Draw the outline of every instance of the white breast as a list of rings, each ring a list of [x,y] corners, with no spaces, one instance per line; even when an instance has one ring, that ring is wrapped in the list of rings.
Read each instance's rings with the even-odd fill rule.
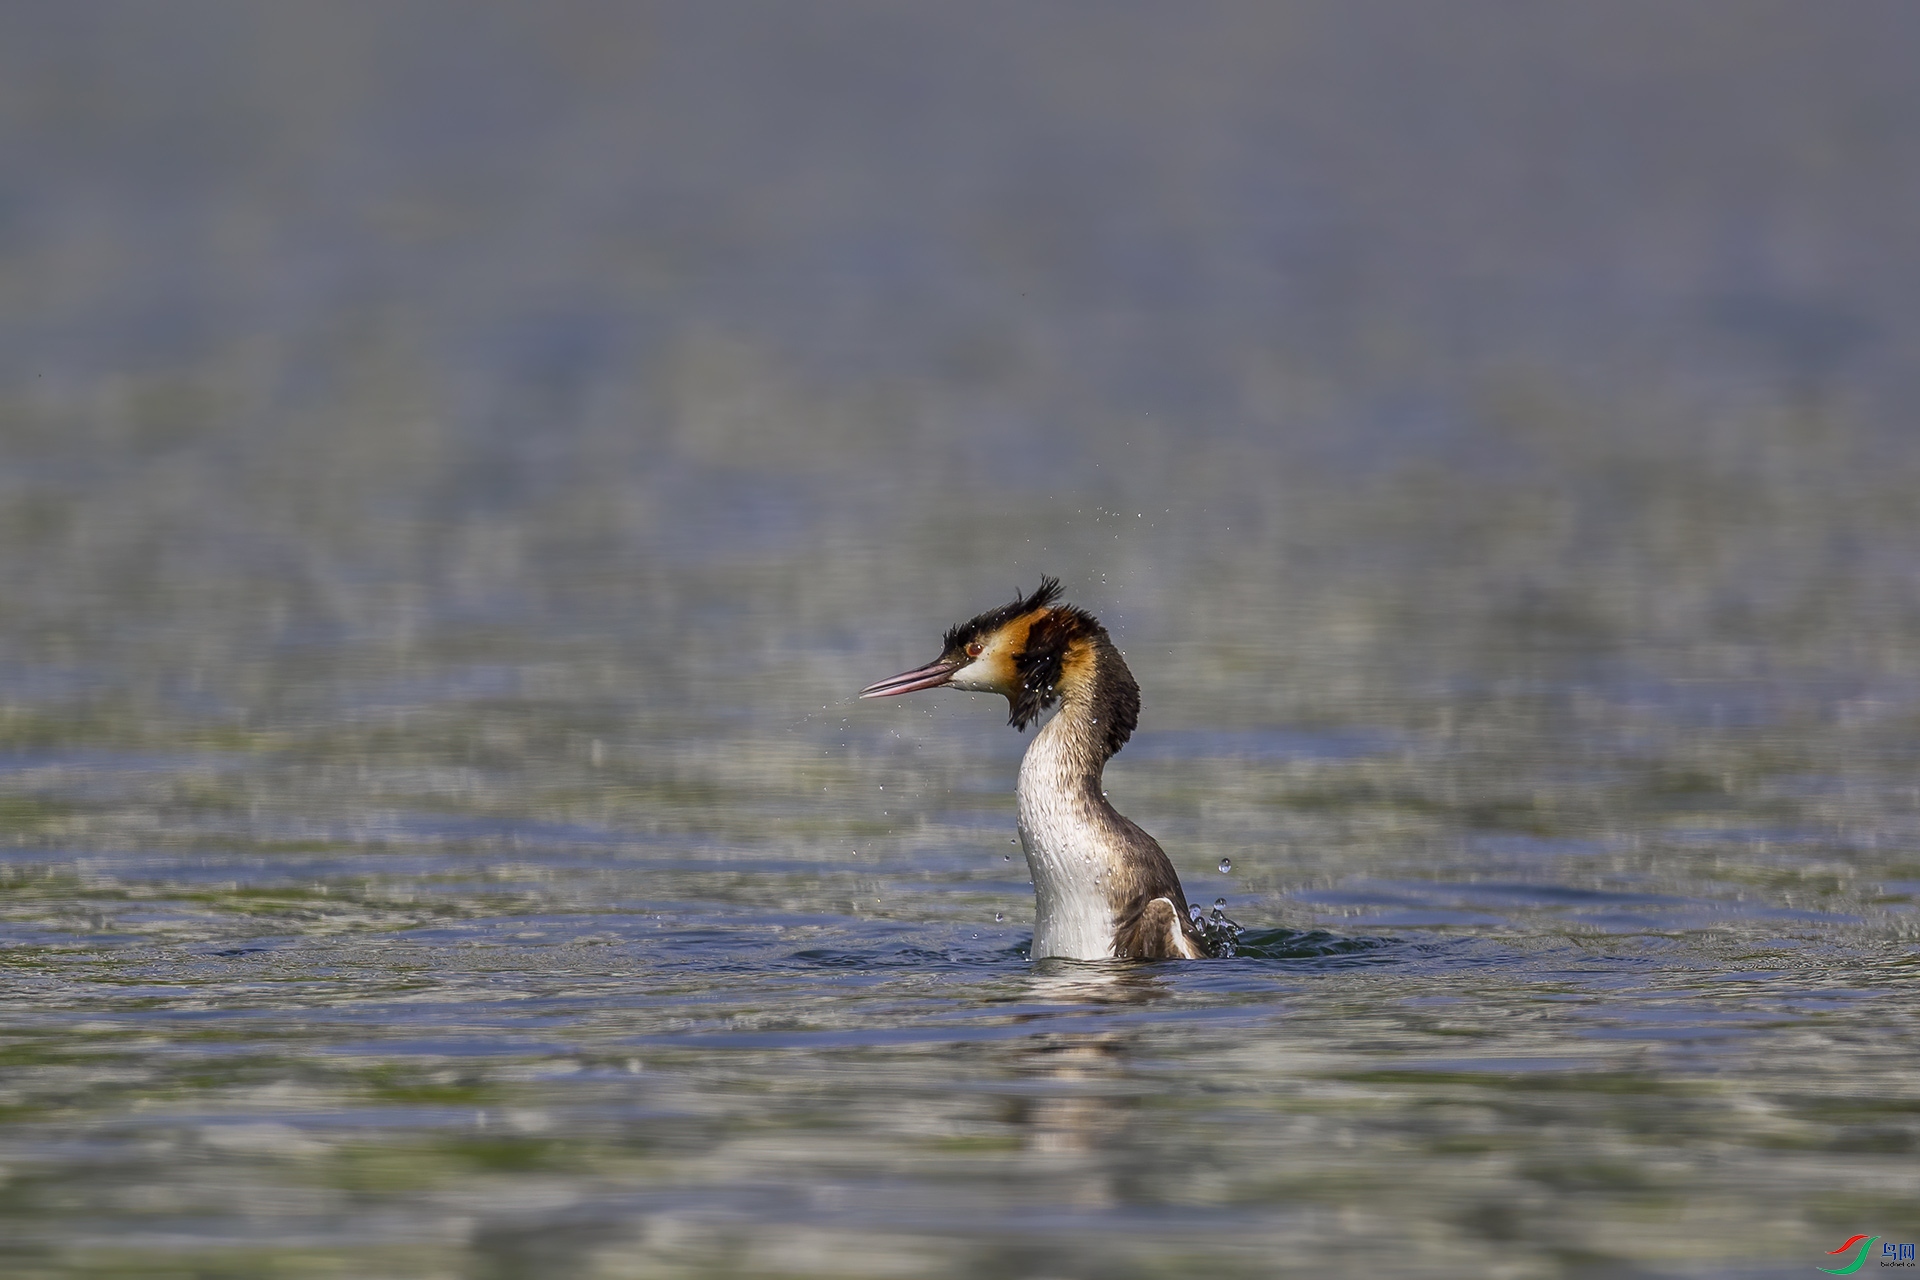
[[[1033,878],[1037,903],[1032,958],[1106,959],[1113,957],[1114,921],[1106,884],[1111,856],[1089,811],[1084,783],[1066,757],[1062,720],[1057,716],[1040,731],[1023,758],[1018,784],[1019,833]]]

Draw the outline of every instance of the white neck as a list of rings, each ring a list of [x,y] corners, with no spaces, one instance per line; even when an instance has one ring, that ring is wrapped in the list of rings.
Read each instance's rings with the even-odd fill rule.
[[[1114,956],[1115,918],[1108,891],[1118,853],[1109,808],[1100,794],[1100,762],[1089,758],[1086,732],[1076,732],[1076,707],[1068,705],[1042,727],[1023,758],[1018,781],[1018,829],[1036,890],[1036,916],[1032,958],[1106,959]]]

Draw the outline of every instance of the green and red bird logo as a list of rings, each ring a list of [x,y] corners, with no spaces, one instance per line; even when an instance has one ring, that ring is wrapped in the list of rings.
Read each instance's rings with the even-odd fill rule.
[[[1843,1254],[1857,1247],[1857,1252],[1848,1264],[1835,1268],[1817,1268],[1823,1272],[1836,1275],[1850,1275],[1861,1269],[1870,1250],[1879,1237],[1875,1236],[1855,1235],[1834,1250],[1829,1251],[1830,1256]]]

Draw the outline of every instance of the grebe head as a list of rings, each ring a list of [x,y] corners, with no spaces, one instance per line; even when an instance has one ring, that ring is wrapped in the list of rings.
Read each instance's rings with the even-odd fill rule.
[[[1036,590],[948,630],[941,654],[934,662],[869,686],[860,693],[861,698],[887,697],[941,686],[1000,694],[1010,701],[1010,724],[1022,729],[1060,698],[1062,683],[1087,678],[1093,644],[1108,644],[1106,631],[1092,615],[1071,606],[1059,604],[1060,583],[1045,576]],[[1113,749],[1130,733],[1137,708],[1137,691],[1132,692],[1132,705]]]
[[[944,638],[941,655],[934,662],[869,686],[860,693],[861,698],[887,697],[944,685],[970,691],[1000,693],[1012,700],[1023,684],[1022,659],[1027,655],[1034,628],[1050,617],[1060,594],[1060,583],[1054,578],[1044,576],[1037,590],[949,629]]]

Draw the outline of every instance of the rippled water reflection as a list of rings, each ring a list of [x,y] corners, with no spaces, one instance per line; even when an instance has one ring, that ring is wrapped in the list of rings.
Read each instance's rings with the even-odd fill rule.
[[[1851,1234],[1920,1235],[1920,916],[1920,513],[1910,413],[1920,312],[1913,14],[1741,4],[1542,14],[1496,6],[982,10],[972,19],[845,6],[113,8],[9,7],[0,29],[0,728],[0,1270],[18,1276],[1797,1275]],[[1027,962],[1032,893],[1011,836],[1018,737],[987,698],[856,704],[859,686],[930,656],[941,630],[1045,572],[1110,624],[1146,690],[1143,729],[1108,772],[1114,800],[1167,846],[1190,893],[1250,928],[1237,961],[1126,967]]]

